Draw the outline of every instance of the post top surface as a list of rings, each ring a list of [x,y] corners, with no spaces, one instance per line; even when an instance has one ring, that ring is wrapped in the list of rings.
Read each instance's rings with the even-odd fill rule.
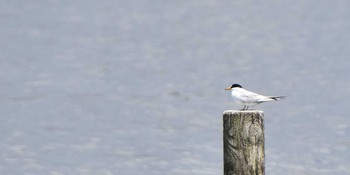
[[[245,111],[241,110],[225,110],[223,114],[239,113],[265,113],[263,111],[259,110],[243,110]]]

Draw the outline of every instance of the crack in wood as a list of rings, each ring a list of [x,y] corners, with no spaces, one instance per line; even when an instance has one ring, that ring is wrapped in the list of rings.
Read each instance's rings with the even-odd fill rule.
[[[265,156],[264,153],[264,130],[263,111],[225,111],[223,117],[223,121],[224,157],[224,175],[264,175],[265,166],[264,161]]]

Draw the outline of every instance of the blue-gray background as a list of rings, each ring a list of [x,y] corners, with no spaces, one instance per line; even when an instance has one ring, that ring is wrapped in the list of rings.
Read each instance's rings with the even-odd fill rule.
[[[26,1],[12,0],[2,0],[0,10],[0,76],[1,80],[0,117],[0,175],[7,175],[170,175],[213,175],[222,174],[222,114],[224,110],[241,108],[233,103],[228,92],[223,89],[233,83],[239,83],[250,90],[269,95],[288,95],[286,100],[259,106],[265,113],[266,161],[266,175],[339,175],[350,174],[350,130],[349,126],[350,68],[350,1],[291,1],[232,1],[198,0],[191,1],[177,0],[172,1],[154,0],[125,1],[109,0],[100,1],[84,0],[69,1],[55,0],[30,0]]]

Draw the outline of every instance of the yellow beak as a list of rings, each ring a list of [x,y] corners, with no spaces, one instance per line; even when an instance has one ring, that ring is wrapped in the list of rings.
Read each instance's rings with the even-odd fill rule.
[[[224,89],[226,90],[231,90],[232,88],[231,87],[227,87],[227,88]]]

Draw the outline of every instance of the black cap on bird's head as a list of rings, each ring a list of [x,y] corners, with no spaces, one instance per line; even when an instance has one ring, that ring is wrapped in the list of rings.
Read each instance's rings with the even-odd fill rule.
[[[238,84],[234,84],[230,87],[232,88],[239,87],[237,88],[242,88],[242,86]]]
[[[230,87],[225,88],[225,90],[231,90],[233,88],[242,88],[242,86],[238,84],[232,84],[232,86]]]

